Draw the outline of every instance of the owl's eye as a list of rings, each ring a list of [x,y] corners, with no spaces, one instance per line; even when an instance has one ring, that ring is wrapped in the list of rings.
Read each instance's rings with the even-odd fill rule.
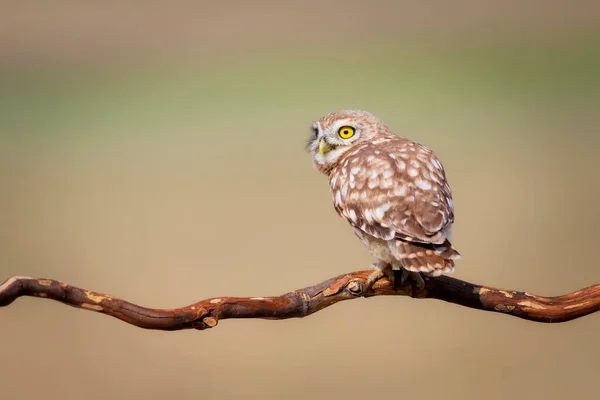
[[[317,127],[313,127],[312,130],[313,128],[313,134],[315,139],[317,138],[319,131]]]
[[[343,126],[339,128],[338,132],[339,136],[343,139],[348,139],[355,135],[355,130],[353,127],[349,126]]]

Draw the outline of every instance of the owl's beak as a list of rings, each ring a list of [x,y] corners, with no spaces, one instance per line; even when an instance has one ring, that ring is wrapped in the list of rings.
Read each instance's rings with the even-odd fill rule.
[[[319,147],[318,149],[320,154],[323,155],[329,152],[334,149],[323,139],[322,138],[319,142]]]

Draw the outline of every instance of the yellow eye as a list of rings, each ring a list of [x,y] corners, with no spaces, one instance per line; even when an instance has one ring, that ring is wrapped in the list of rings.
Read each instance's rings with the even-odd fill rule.
[[[339,136],[343,139],[348,139],[355,135],[355,130],[353,127],[349,126],[342,126],[338,131]]]

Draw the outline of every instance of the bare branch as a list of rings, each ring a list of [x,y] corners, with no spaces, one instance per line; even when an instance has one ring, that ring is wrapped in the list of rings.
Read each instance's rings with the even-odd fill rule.
[[[600,285],[595,285],[566,295],[554,297],[544,297],[521,292],[477,285],[446,276],[438,277],[425,277],[425,288],[418,291],[411,284],[395,289],[387,278],[382,278],[366,291],[366,281],[371,270],[354,272],[333,278],[309,287],[273,297],[223,297],[206,299],[185,307],[174,309],[154,309],[142,307],[112,296],[75,287],[65,283],[49,279],[22,277],[10,278],[0,286],[0,306],[9,306],[17,297],[30,296],[52,299],[79,308],[103,313],[142,328],[160,330],[203,329],[215,327],[219,320],[234,318],[284,319],[305,317],[341,301],[362,297],[385,295],[396,295],[437,299],[480,310],[498,312],[537,322],[565,322],[600,310]]]

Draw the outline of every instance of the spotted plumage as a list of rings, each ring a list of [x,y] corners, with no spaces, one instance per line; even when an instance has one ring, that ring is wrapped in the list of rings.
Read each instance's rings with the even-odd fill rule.
[[[328,175],[335,211],[351,225],[355,233],[365,246],[378,259],[377,268],[380,272],[390,268],[430,274],[435,276],[454,271],[454,260],[460,257],[450,242],[451,227],[454,221],[454,208],[451,191],[441,162],[430,149],[406,138],[396,136],[383,122],[365,111],[338,111],[321,118],[313,124],[312,136],[308,146],[317,170]]]

